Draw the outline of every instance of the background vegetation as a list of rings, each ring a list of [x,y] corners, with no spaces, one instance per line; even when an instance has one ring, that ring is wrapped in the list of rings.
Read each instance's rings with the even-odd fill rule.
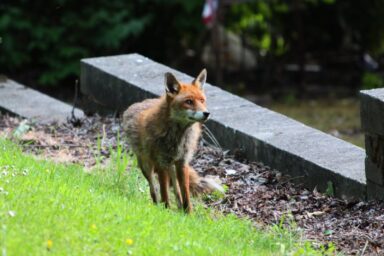
[[[188,72],[193,72],[201,66],[200,57],[203,45],[210,42],[209,31],[202,23],[201,14],[204,1],[163,0],[109,1],[80,1],[70,0],[34,1],[0,1],[0,39],[0,71],[21,81],[36,86],[73,86],[74,80],[79,74],[79,59],[86,57],[137,52]],[[281,0],[221,1],[219,20],[221,24],[241,37],[243,45],[251,48],[258,60],[258,67],[240,76],[227,75],[226,86],[238,86],[233,81],[244,80],[247,89],[262,84],[265,88],[295,85],[304,90],[309,85],[314,84],[318,85],[327,84],[356,88],[361,86],[361,81],[368,88],[380,86],[383,82],[376,66],[365,63],[364,54],[368,54],[377,62],[381,63],[381,58],[384,51],[384,2],[380,0],[365,1],[361,0],[344,1],[332,0],[299,0],[289,1]],[[304,64],[317,64],[321,66],[321,72],[286,72],[285,67],[289,63]],[[256,81],[252,74],[258,74]]]
[[[309,116],[301,109],[310,109],[314,112],[321,111],[328,101],[302,106],[298,99],[318,99],[323,97],[336,99],[335,108],[346,108],[337,101],[341,97],[356,97],[358,90],[382,87],[384,83],[383,76],[384,30],[384,0],[353,0],[349,1],[331,0],[221,0],[218,15],[218,24],[234,34],[238,38],[240,46],[255,57],[257,65],[247,69],[238,63],[235,69],[229,69],[231,57],[224,46],[231,43],[227,40],[222,40],[221,54],[228,57],[220,61],[221,65],[210,65],[201,61],[207,45],[213,45],[214,31],[203,24],[201,16],[204,0],[136,0],[132,1],[114,0],[77,1],[73,0],[32,1],[22,0],[17,1],[3,0],[0,4],[0,72],[22,83],[39,89],[69,101],[73,98],[75,81],[79,75],[79,60],[83,58],[137,52],[162,63],[190,74],[195,74],[204,66],[208,67],[210,82],[236,93],[241,94],[258,103],[276,109],[308,124],[348,139],[358,145],[363,144],[359,126],[358,100],[353,100],[354,107],[346,109],[346,115],[356,118],[344,130],[343,117],[335,114],[336,122],[328,120],[329,126],[323,127],[321,119]],[[212,53],[217,57],[220,53],[214,45]],[[283,105],[273,106],[277,98]],[[329,116],[329,112],[324,112],[325,117]]]
[[[119,0],[105,1],[100,0],[92,1],[59,0],[47,1],[33,1],[21,0],[16,2],[12,1],[1,1],[0,6],[0,34],[2,39],[0,59],[1,71],[5,73],[30,82],[37,86],[63,86],[68,79],[72,79],[79,75],[79,60],[86,57],[125,53],[133,51],[140,52],[160,60],[171,59],[170,54],[176,58],[181,50],[181,41],[195,34],[201,26],[199,20],[202,3],[198,1],[152,1],[148,0],[134,1],[123,1]]]

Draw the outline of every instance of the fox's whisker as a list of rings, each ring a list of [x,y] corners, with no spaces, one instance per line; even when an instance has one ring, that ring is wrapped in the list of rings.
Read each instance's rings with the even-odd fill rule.
[[[203,125],[203,133],[212,141],[213,145],[221,150],[222,150],[222,148],[220,144],[214,135],[206,125]],[[210,144],[212,143],[207,143]]]

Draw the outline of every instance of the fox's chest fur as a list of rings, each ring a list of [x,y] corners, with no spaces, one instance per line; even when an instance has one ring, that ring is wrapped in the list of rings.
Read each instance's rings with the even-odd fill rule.
[[[154,138],[153,142],[148,141],[148,146],[154,145],[154,148],[147,147],[147,150],[150,150],[152,155],[154,156],[161,165],[169,165],[175,162],[179,162],[188,163],[191,159],[196,148],[201,132],[200,124],[195,124],[191,126],[187,127],[183,127],[178,125],[173,125],[171,124],[168,128],[163,134],[159,134],[159,136]]]
[[[201,123],[196,123],[189,125],[182,125],[171,120],[169,116],[169,112],[162,104],[162,99],[151,99],[132,105],[124,114],[124,120],[123,124],[128,136],[129,142],[135,152],[155,161],[155,164],[164,167],[168,167],[177,162],[189,163],[196,149],[199,138],[201,134]]]

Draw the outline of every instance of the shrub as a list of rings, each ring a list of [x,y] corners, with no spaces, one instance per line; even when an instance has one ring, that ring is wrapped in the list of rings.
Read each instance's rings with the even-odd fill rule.
[[[179,36],[187,30],[193,33],[199,25],[201,3],[197,1],[152,1],[148,0],[136,1],[128,1],[118,0],[104,1],[100,0],[90,1],[60,0],[45,1],[39,0],[33,1],[22,0],[14,2],[8,1],[0,2],[0,36],[1,40],[0,49],[0,66],[5,67],[2,71],[8,74],[19,74],[23,72],[35,72],[38,85],[54,85],[68,77],[79,76],[79,59],[86,57],[124,53],[134,50],[149,52],[155,47],[158,52],[164,44],[169,43],[169,47],[176,45],[180,48],[181,40]],[[166,50],[161,52],[166,55]]]

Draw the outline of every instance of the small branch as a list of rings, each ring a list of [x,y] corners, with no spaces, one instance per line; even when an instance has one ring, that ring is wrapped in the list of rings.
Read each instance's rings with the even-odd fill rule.
[[[369,240],[368,241],[367,239],[364,247],[360,255],[363,256],[367,248]]]
[[[82,123],[80,119],[75,116],[75,109],[77,104],[78,98],[78,81],[76,78],[75,87],[75,93],[73,103],[73,107],[71,112],[71,116],[68,121],[69,122],[74,126],[77,127],[81,126]]]

